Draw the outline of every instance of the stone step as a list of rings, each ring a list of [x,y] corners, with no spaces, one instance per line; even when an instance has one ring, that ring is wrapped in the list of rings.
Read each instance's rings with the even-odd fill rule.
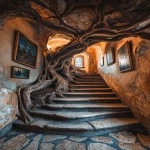
[[[103,79],[93,78],[81,78],[83,79],[79,78],[75,80],[78,81],[105,81]]]
[[[94,92],[92,91],[97,92],[112,92],[111,88],[88,88],[84,87],[86,88],[79,88],[81,89],[77,88],[72,88],[71,90],[74,92]]]
[[[89,82],[77,82],[74,84],[79,85],[83,85],[81,84],[88,85],[86,84],[95,85],[101,85],[99,84],[103,85],[107,85],[104,81],[102,82],[96,82],[93,81]]]
[[[113,92],[70,92],[62,94],[67,97],[116,97],[116,94]]]
[[[53,104],[46,104],[43,106],[37,106],[30,111],[30,115],[34,118],[34,122],[30,124],[26,124],[19,120],[16,121],[12,124],[19,129],[29,130],[37,132],[48,133],[62,134],[75,135],[93,135],[95,134],[102,135],[106,134],[110,132],[116,132],[124,130],[129,130],[134,129],[142,125],[135,119],[134,119],[132,114],[127,105],[122,104],[120,100],[112,90],[108,86],[98,73],[97,75],[94,74],[78,74],[77,82],[77,83],[73,84],[73,89],[72,87],[73,92],[64,93],[65,98],[56,98],[58,97],[52,99]]]
[[[72,97],[68,98],[69,97],[59,98],[55,97],[57,98],[50,99],[55,103],[66,103],[64,104],[69,103],[77,104],[82,103],[92,103],[90,104],[97,103],[121,103],[120,99],[117,97],[90,97],[92,98],[88,97],[83,97],[85,98],[81,97],[83,98]]]
[[[81,82],[82,83],[94,83],[92,82],[96,83],[100,83],[99,84],[105,83],[106,85],[106,82],[102,80],[75,80],[76,83],[74,84],[78,83],[77,84]]]
[[[81,77],[77,77],[75,78],[80,80],[85,79],[95,79],[100,80],[98,79],[102,80],[104,79],[99,76],[93,77],[95,76],[83,76]]]
[[[100,74],[92,74],[83,73],[79,74],[74,74],[80,77],[86,76],[84,77],[93,76],[91,77],[95,76],[99,76],[100,78]]]
[[[63,111],[62,110],[66,111],[70,110],[75,111],[89,111],[87,112],[92,111],[102,111],[113,110],[117,111],[124,110],[129,110],[128,106],[125,105],[121,103],[98,103],[94,104],[90,105],[92,104],[47,104],[43,106],[43,109],[52,110],[59,110]]]
[[[75,88],[108,88],[108,85],[106,84],[101,84],[99,85],[100,84],[94,85],[88,84],[84,85],[86,84],[81,84],[75,85],[77,84],[73,84],[71,85]]]
[[[72,122],[72,120],[76,122],[78,121],[82,122],[86,120],[87,121],[91,120],[95,120],[96,118],[100,119],[116,117],[118,118],[123,117],[133,117],[132,113],[129,111],[122,111],[118,112],[112,111],[94,112],[78,112],[66,111],[68,112],[61,111],[57,112],[59,111],[50,111],[42,109],[38,109],[36,110],[30,111],[31,115],[34,117],[38,117],[52,120],[65,121],[71,120]]]
[[[87,80],[93,80],[104,81],[104,79],[99,77],[85,77],[81,78],[77,78],[74,80],[80,80],[78,81]]]
[[[87,77],[100,77],[100,78],[102,77],[98,74],[93,75],[95,74],[77,74],[76,76],[80,78]]]
[[[97,132],[95,133],[99,133],[99,135],[106,134],[110,132],[116,132],[124,130],[133,129],[131,128],[135,129],[137,127],[141,126],[141,125],[136,119],[132,118],[113,118],[101,119],[93,121],[88,121],[76,123],[67,122],[57,121],[48,120],[39,118],[33,118],[35,119],[33,123],[29,124],[25,124],[20,120],[18,120],[13,123],[14,127],[17,127],[18,129],[27,130],[38,132],[47,133],[55,133],[72,135],[73,134],[79,135],[81,132],[82,136],[84,134],[89,134],[87,135]]]

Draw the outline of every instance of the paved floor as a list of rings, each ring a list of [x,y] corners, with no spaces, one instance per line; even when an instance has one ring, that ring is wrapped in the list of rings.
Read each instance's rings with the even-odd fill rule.
[[[24,131],[16,130],[14,130],[6,135],[6,136],[0,139],[0,150],[123,150],[150,150],[150,137],[146,132],[146,131],[140,129],[138,130],[130,131],[126,131],[114,133],[109,133],[108,135],[98,136],[99,135],[94,136],[78,137],[76,136],[60,135],[44,134],[28,132]]]

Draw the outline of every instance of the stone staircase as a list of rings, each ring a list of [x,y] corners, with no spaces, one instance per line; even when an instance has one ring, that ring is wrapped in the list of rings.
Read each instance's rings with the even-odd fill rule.
[[[106,134],[110,132],[115,132],[123,130],[129,130],[141,127],[141,125],[133,116],[131,112],[127,106],[121,103],[120,99],[116,95],[108,86],[102,78],[97,74],[79,74],[75,84],[73,84],[72,92],[64,93],[64,98],[55,97],[52,101],[55,103],[51,104],[47,104],[41,107],[36,107],[30,112],[35,121],[29,125],[25,124],[20,120],[14,121],[14,126],[19,129],[28,130],[37,132],[48,133],[62,134],[73,135],[78,135],[82,136],[92,134],[97,135],[101,135]]]

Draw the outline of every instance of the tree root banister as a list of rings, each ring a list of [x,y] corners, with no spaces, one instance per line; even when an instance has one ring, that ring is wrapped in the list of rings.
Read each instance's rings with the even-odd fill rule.
[[[29,115],[25,109],[24,105],[22,100],[23,100],[21,96],[21,90],[26,86],[23,86],[19,87],[17,91],[18,103],[18,109],[21,116],[20,116],[22,120],[23,121],[27,124],[28,124],[34,121],[35,120],[31,117]]]

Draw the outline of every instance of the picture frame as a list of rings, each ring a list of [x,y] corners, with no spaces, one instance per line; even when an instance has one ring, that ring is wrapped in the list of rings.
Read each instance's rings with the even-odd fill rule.
[[[35,43],[30,40],[23,34],[19,31],[17,29],[15,36],[15,41],[13,55],[13,61],[14,61],[21,64],[25,65],[32,68],[36,68],[37,59],[38,51],[38,47]]]
[[[106,54],[107,64],[109,66],[115,63],[115,52],[113,47],[111,47],[107,52]]]
[[[12,66],[11,73],[11,78],[25,79],[29,79],[30,74],[30,70],[23,68],[18,67],[16,66]]]
[[[100,66],[104,66],[104,56],[102,56],[100,60]]]
[[[125,72],[133,69],[132,60],[131,59],[131,55],[130,51],[129,42],[128,41],[122,45],[118,51],[118,59],[120,72]]]

